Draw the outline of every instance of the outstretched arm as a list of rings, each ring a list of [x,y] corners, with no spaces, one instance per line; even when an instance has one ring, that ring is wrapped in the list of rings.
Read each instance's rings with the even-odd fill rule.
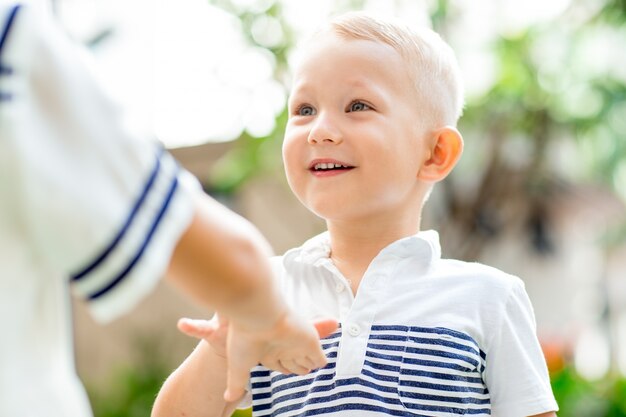
[[[245,355],[237,357],[240,348],[248,344],[240,341],[243,335],[233,333],[233,329],[226,319],[219,319],[216,314],[211,321],[180,319],[178,326],[181,331],[191,336],[203,339],[192,353],[177,370],[173,372],[164,384],[159,393],[152,412],[152,417],[161,417],[183,415],[190,417],[198,416],[230,416],[244,395],[246,391],[233,392],[227,402],[223,394],[229,378],[227,357],[232,358],[231,362],[246,362]],[[320,338],[327,336],[337,328],[335,320],[318,320],[314,324]],[[277,332],[274,336],[277,344],[284,343],[284,337]],[[245,372],[245,380],[241,381],[241,386],[246,386],[249,378],[249,366]]]
[[[227,399],[232,401],[241,396],[247,382],[250,368],[260,363],[271,369],[286,373],[304,374],[326,364],[326,359],[321,349],[317,332],[313,325],[295,316],[287,307],[279,293],[268,261],[269,247],[258,231],[244,219],[208,197],[197,200],[197,211],[191,225],[183,235],[174,252],[168,275],[170,282],[208,308],[215,309],[230,321]],[[334,320],[328,323],[331,332],[336,328],[337,324]]]
[[[191,223],[180,239],[173,253],[167,274],[168,281],[209,311],[217,310],[234,321],[250,327],[266,329],[274,325],[287,311],[286,305],[279,296],[272,275],[268,260],[271,252],[269,245],[253,225],[242,217],[231,211],[206,195],[198,195],[195,204],[195,214]]]

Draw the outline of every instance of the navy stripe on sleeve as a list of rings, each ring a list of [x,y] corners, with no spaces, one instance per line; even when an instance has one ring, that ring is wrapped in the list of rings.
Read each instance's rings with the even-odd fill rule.
[[[7,20],[0,36],[0,60],[2,56],[2,52],[9,34],[14,22],[16,14],[21,6],[22,5],[18,4],[13,7],[9,13]]]
[[[77,281],[82,279],[101,265],[114,250],[126,233],[135,219],[137,214],[145,201],[147,196],[152,188],[161,168],[161,159],[165,151],[162,147],[158,155],[157,154],[155,165],[146,183],[142,192],[130,212],[124,224],[118,233],[107,247],[92,262],[77,273],[74,274],[71,278],[72,281]]]
[[[168,208],[178,186],[178,178],[175,174],[165,199],[142,244],[136,254],[125,268],[113,279],[104,287],[92,293],[87,297],[90,301],[98,298],[105,294],[120,283],[129,273],[141,258],[149,244],[153,235],[157,229],[160,222]]]
[[[11,8],[6,22],[3,28],[0,37],[0,76],[6,76],[12,74],[12,68],[2,63],[2,56],[3,50],[16,17],[17,13],[21,6],[19,3]],[[13,96],[10,92],[0,91],[0,102],[7,102],[12,100]]]

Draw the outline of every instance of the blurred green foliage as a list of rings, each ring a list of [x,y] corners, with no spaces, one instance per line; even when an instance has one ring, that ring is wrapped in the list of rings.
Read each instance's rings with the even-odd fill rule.
[[[613,375],[599,381],[588,381],[577,374],[573,366],[568,366],[552,376],[552,385],[555,396],[560,407],[558,417],[626,417],[626,379],[617,375]]]
[[[212,167],[211,188],[214,192],[222,194],[230,194],[235,192],[238,187],[253,176],[275,171],[278,166],[282,171],[282,166],[276,162],[280,161],[281,149],[281,141],[275,139],[283,136],[288,115],[285,108],[282,113],[277,117],[275,129],[266,137],[254,137],[244,132],[235,143],[233,149],[223,157]]]
[[[157,393],[165,380],[173,370],[170,366],[166,365],[172,361],[167,359],[167,353],[158,342],[158,337],[151,335],[139,335],[134,341],[133,361],[116,369],[111,371],[110,379],[105,382],[92,383],[86,382],[87,389],[94,412],[94,417],[148,417]]]
[[[121,365],[116,369],[112,370],[110,376],[105,382],[91,383],[86,384],[95,417],[148,417],[161,386],[174,369],[170,365],[172,361],[168,353],[160,343],[158,335],[150,334],[136,336],[134,343],[132,362],[127,364]],[[236,417],[252,417],[251,409],[238,410],[231,416]]]

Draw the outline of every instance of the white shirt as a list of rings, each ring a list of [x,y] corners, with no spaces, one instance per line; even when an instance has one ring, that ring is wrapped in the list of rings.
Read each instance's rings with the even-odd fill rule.
[[[335,317],[341,321],[341,329],[322,343],[329,361],[327,366],[306,376],[284,375],[259,367],[253,369],[250,383],[254,416],[338,415],[344,416],[427,416],[436,417],[462,415],[509,417],[525,417],[558,409],[550,385],[545,361],[536,336],[533,311],[521,280],[495,269],[479,264],[441,259],[437,232],[427,231],[395,242],[381,251],[368,268],[354,298],[348,283],[329,258],[330,248],[328,234],[319,235],[274,261],[275,271],[293,308],[307,318]]]
[[[196,181],[179,169],[175,161],[155,143],[137,139],[126,129],[122,116],[99,86],[79,52],[54,26],[46,14],[31,6],[14,7],[12,3],[0,0],[0,327],[3,331],[0,346],[0,416],[39,417],[85,417],[91,415],[86,395],[75,373],[72,343],[72,326],[69,296],[71,291],[86,301],[95,317],[101,321],[108,321],[128,311],[152,289],[165,270],[176,242],[189,223],[193,214],[192,195],[198,189]]]

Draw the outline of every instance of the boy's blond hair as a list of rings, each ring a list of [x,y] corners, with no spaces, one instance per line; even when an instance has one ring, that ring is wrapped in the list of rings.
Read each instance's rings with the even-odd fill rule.
[[[362,12],[348,12],[334,19],[318,33],[330,30],[347,39],[367,40],[384,43],[395,49],[407,63],[407,71],[416,89],[416,97],[422,113],[432,128],[446,125],[455,126],[462,113],[463,103],[463,88],[458,64],[453,49],[436,33],[428,28],[413,29],[400,23],[381,19]]]

